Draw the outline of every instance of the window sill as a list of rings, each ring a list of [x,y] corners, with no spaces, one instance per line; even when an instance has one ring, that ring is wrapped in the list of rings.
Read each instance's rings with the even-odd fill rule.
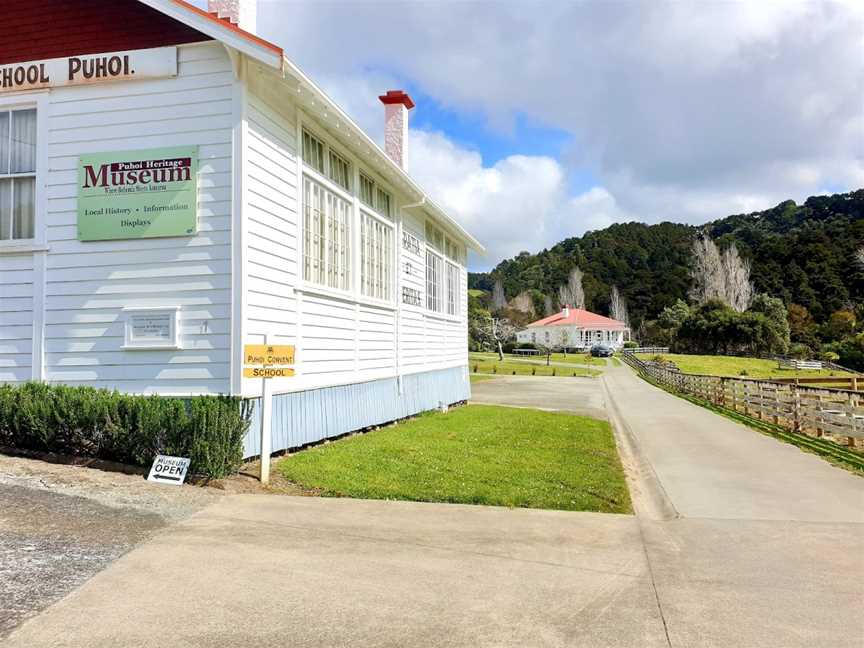
[[[7,254],[23,254],[48,251],[49,247],[44,243],[28,240],[19,242],[5,241],[0,241],[0,255]]]
[[[393,311],[397,310],[397,306],[391,302],[386,302],[364,297],[359,297],[351,293],[347,293],[311,284],[306,284],[295,288],[295,292],[329,298],[352,304],[356,304],[389,310]]]
[[[463,321],[463,317],[456,315],[450,315],[441,313],[427,309],[425,309],[424,312],[425,316],[433,319],[455,323],[459,323]]]
[[[141,344],[136,344],[126,344],[119,347],[124,351],[139,351],[180,350],[183,348],[179,345],[165,344],[155,344],[151,345]]]

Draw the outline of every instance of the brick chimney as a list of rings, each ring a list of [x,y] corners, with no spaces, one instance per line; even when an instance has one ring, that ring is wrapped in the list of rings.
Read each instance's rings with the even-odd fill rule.
[[[208,0],[208,11],[216,15],[221,19],[226,19],[244,31],[255,34],[257,26],[257,0]]]
[[[401,90],[390,90],[384,95],[378,97],[385,106],[385,151],[390,158],[400,166],[404,168],[404,163],[407,151],[408,117],[408,110],[412,109],[415,105],[411,97]]]

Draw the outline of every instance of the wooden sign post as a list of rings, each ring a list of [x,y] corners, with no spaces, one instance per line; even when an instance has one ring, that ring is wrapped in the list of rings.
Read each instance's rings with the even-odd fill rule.
[[[265,484],[269,483],[270,475],[270,459],[272,451],[271,435],[272,415],[272,389],[270,379],[278,377],[290,377],[295,375],[293,367],[280,365],[294,365],[295,347],[292,345],[268,345],[266,334],[264,344],[250,344],[244,345],[244,365],[254,365],[244,367],[243,376],[247,378],[261,378],[262,384],[261,395],[260,428],[260,455],[261,459],[260,478],[261,483]]]

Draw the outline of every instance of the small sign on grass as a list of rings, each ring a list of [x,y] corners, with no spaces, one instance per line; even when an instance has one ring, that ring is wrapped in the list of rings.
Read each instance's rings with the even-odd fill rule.
[[[148,477],[148,481],[163,483],[173,485],[182,485],[185,479],[191,459],[164,455],[157,455],[152,466]]]

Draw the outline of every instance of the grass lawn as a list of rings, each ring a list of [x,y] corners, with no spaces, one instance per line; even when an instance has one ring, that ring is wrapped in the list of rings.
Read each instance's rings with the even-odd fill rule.
[[[455,409],[446,414],[427,413],[409,421],[313,448],[282,459],[277,468],[289,481],[329,496],[477,504],[582,511],[629,513],[632,506],[609,423],[586,417],[524,409],[482,405],[472,405]]]
[[[602,358],[594,358],[587,354],[567,354],[566,359],[562,353],[553,353],[550,359],[554,362],[563,362],[575,364],[591,365],[599,367],[606,367],[606,360]],[[541,355],[531,356],[526,356],[511,354],[504,354],[505,362],[517,362],[546,366],[546,357]],[[476,361],[484,362],[500,362],[498,358],[498,354],[494,352],[471,352],[468,360],[472,363]]]
[[[594,377],[602,372],[592,369],[579,367],[546,366],[545,364],[507,361],[501,362],[496,359],[480,359],[470,358],[469,363],[470,374],[525,375],[569,377]]]
[[[470,374],[469,378],[471,383],[475,383],[482,382],[494,379],[497,376],[489,374]]]
[[[746,371],[745,377],[756,378],[776,378],[802,376],[828,376],[837,374],[842,376],[842,372],[833,372],[829,370],[805,370],[779,369],[776,360],[743,357],[675,354],[664,354],[665,358],[673,362],[685,373],[736,377],[742,375],[741,371]],[[636,354],[641,360],[653,360],[654,354]]]

